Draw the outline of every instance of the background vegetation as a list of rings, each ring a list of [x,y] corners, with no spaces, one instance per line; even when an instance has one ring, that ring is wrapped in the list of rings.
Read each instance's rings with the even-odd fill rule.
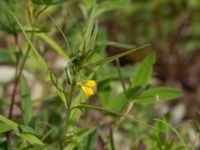
[[[200,64],[199,42],[200,30],[199,22],[200,16],[200,0],[194,0],[100,0],[96,1],[91,0],[0,0],[0,104],[0,149],[39,149],[46,149],[50,150],[61,149],[67,150],[76,149],[90,150],[94,149],[101,150],[105,149],[116,150],[120,149],[129,150],[196,150],[200,148],[199,102]]]

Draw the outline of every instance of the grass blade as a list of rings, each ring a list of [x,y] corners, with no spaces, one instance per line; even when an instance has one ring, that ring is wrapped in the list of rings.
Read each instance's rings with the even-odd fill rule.
[[[172,130],[177,136],[180,140],[183,145],[183,146],[185,150],[188,150],[188,147],[184,140],[178,131],[171,125],[167,122],[162,120],[163,119],[155,119],[156,121],[160,121],[162,123],[166,125],[170,128],[172,129]]]

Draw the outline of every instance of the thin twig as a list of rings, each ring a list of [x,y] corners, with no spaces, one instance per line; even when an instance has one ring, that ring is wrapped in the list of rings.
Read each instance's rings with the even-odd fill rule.
[[[24,58],[22,62],[22,65],[18,68],[20,69],[16,69],[16,77],[13,90],[11,97],[11,103],[9,109],[9,113],[8,118],[11,119],[12,119],[13,115],[13,110],[16,99],[16,96],[18,88],[21,75],[22,75],[23,69],[25,65],[27,59],[30,52],[31,47],[29,46],[31,45],[29,45]],[[6,136],[7,140],[8,144],[10,140],[10,133],[12,132],[8,132]]]
[[[121,116],[119,120],[116,124],[114,128],[115,132],[124,121],[127,116],[128,116],[134,105],[134,103],[133,102],[129,103],[129,104],[127,108],[123,114],[125,115]]]

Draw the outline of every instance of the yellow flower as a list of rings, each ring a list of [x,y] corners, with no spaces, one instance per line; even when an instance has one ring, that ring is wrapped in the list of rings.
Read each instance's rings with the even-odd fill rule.
[[[81,85],[81,88],[86,96],[88,97],[94,94],[94,87],[96,86],[96,82],[93,80],[87,80],[85,84]]]
[[[96,82],[93,80],[87,80],[86,85],[89,87],[94,88],[96,86]]]
[[[85,86],[81,86],[82,89],[86,96],[88,97],[94,94],[94,90],[92,88]]]

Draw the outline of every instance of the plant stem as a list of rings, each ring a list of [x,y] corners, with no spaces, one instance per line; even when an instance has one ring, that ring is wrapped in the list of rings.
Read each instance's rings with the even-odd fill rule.
[[[73,85],[72,84],[70,91],[69,99],[67,101],[67,106],[66,115],[65,124],[65,128],[64,137],[68,132],[70,120],[70,118],[71,110],[74,108],[71,108],[71,106],[73,95],[74,90],[75,86]]]
[[[12,119],[13,115],[13,110],[16,99],[16,96],[19,84],[20,78],[22,74],[23,69],[25,65],[27,59],[30,52],[30,47],[31,49],[30,45],[29,45],[25,54],[25,56],[20,67],[16,69],[16,79],[15,79],[13,91],[11,97],[11,105],[10,103],[8,118],[11,119]],[[10,140],[10,133],[12,132],[8,132],[6,136],[7,140],[8,144]],[[31,39],[33,39],[33,35],[32,33]]]
[[[121,116],[120,117],[118,122],[117,120],[115,127],[114,126],[114,131],[116,131],[120,126],[123,122],[125,120],[126,116],[128,116],[133,107],[133,104],[135,103],[131,102],[130,102],[127,108],[125,109],[123,114],[125,115]],[[124,93],[127,99],[128,99],[127,94],[127,90],[126,89],[124,80],[120,69],[120,64],[119,59],[116,60],[117,66],[117,68],[121,83],[123,90]]]
[[[18,68],[18,63],[17,61],[16,74],[16,79],[15,79],[13,91],[11,97],[11,105],[10,103],[8,118],[11,119],[12,119],[13,115],[13,111],[15,102],[16,100],[16,96],[20,80],[23,70],[27,60],[30,53],[31,48],[30,44],[29,44],[25,53],[25,55],[20,66]],[[34,17],[32,16],[31,15],[29,19],[32,29],[32,31],[35,31],[34,30],[35,26],[38,18],[39,18],[39,16],[43,11],[37,16],[36,15],[36,19],[33,21],[32,21]],[[6,136],[7,142],[8,144],[10,141],[10,136],[11,132],[8,132]],[[34,40],[34,36],[35,34],[33,33],[35,32],[31,32],[30,39],[32,41]],[[19,46],[17,35],[15,37],[16,44]]]
[[[129,114],[133,107],[133,103],[134,104],[132,101],[131,104],[130,102],[127,108],[123,114],[125,115],[121,116],[119,120],[116,124],[114,128],[114,131],[116,131],[124,121],[125,119]]]
[[[19,69],[16,70],[16,77],[14,85],[14,87],[11,98],[11,104],[9,110],[9,119],[12,119],[13,115],[13,108],[15,103],[15,99],[19,83],[21,75],[27,59],[30,52],[30,46],[28,46],[28,48],[26,52],[25,56],[22,62],[22,64],[19,68]]]

